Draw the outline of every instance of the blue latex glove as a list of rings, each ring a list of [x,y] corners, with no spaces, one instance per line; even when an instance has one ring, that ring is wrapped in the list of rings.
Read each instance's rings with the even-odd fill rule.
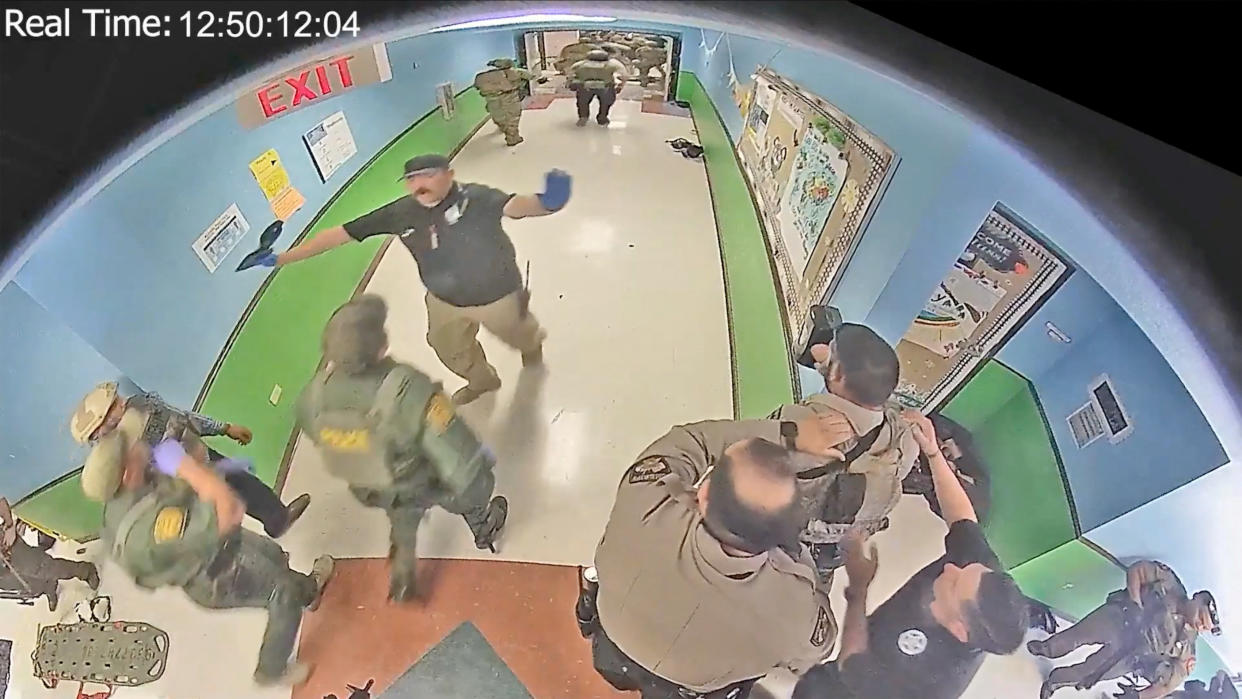
[[[225,458],[213,463],[213,466],[219,471],[227,473],[232,472],[244,472],[253,473],[253,463],[249,460],[229,458]]]
[[[258,259],[256,265],[266,267],[275,267],[277,262],[277,254],[270,252]]]
[[[182,461],[187,455],[183,447],[179,441],[170,438],[165,440],[156,446],[152,452],[152,459],[158,471],[170,476],[175,476]]]
[[[542,206],[549,211],[558,211],[566,205],[570,198],[572,187],[572,176],[562,170],[556,169],[545,174],[545,191],[537,195]]]
[[[258,266],[267,267],[275,267],[277,263],[277,255],[269,248],[260,248],[260,249],[246,255],[238,266],[236,271],[241,271]]]

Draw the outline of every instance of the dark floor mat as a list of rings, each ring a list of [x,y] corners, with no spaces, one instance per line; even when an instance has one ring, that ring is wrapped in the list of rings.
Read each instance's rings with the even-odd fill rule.
[[[532,699],[531,695],[493,649],[486,639],[473,624],[466,622],[456,628],[412,666],[388,688],[378,695],[379,699],[476,699],[483,696],[492,699]]]

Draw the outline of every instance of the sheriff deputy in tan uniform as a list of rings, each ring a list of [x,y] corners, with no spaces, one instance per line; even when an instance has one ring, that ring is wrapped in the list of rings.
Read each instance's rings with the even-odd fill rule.
[[[837,631],[825,590],[819,588],[810,552],[796,541],[802,521],[796,495],[791,448],[825,458],[841,458],[830,446],[816,416],[798,423],[774,421],[710,421],[677,427],[648,448],[623,476],[605,533],[586,578],[598,580],[595,624],[590,630],[595,668],[616,688],[650,697],[742,699],[757,680],[778,666],[803,672],[830,652]]]

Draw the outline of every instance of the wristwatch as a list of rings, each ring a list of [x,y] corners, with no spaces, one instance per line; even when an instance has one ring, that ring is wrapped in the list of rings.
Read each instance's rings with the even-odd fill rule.
[[[798,427],[796,423],[788,421],[782,421],[780,424],[780,433],[785,447],[791,451],[796,451],[796,442],[798,434]]]

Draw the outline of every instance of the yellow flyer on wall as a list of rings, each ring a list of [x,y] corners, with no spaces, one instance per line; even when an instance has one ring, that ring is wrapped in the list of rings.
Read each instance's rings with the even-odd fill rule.
[[[283,191],[291,186],[289,177],[281,162],[275,149],[269,149],[250,163],[249,168],[269,202],[273,202]]]

